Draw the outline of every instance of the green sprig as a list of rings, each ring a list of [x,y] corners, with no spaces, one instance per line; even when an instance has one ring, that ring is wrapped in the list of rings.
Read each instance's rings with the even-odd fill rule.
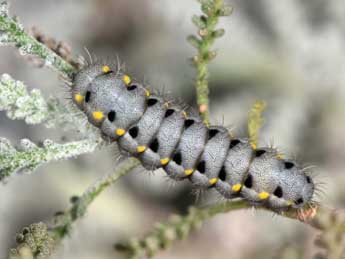
[[[9,176],[19,171],[30,172],[34,171],[38,167],[43,164],[52,161],[66,159],[90,152],[94,151],[98,144],[98,143],[93,140],[87,140],[75,141],[64,144],[57,144],[50,140],[44,140],[42,146],[38,146],[34,143],[27,139],[21,140],[20,147],[16,149],[6,138],[0,138],[0,181],[2,181]]]
[[[259,101],[256,101],[251,109],[248,114],[248,124],[247,122],[248,128],[248,134],[251,145],[256,148],[258,144],[260,130],[264,121],[262,114],[266,107],[266,103],[263,101],[257,100]]]
[[[23,228],[21,232],[16,235],[17,247],[10,250],[9,259],[34,259],[32,258],[40,259],[44,259],[49,257],[52,253],[54,245],[54,240],[51,234],[49,233],[47,225],[41,222],[35,223]]]
[[[11,76],[7,74],[3,74],[0,78],[0,111],[5,110],[7,115],[10,119],[24,119],[27,124],[38,124],[43,122],[48,116],[49,111],[48,106],[46,102],[42,96],[40,90],[34,89],[28,94],[26,87],[23,83],[19,81],[15,81]]]
[[[33,89],[29,92],[26,85],[23,82],[15,80],[8,74],[3,74],[0,78],[0,111],[6,111],[7,117],[13,120],[19,119],[24,120],[28,124],[39,124],[41,123],[48,128],[59,127],[60,129],[78,131],[82,137],[87,137],[98,141],[100,136],[99,131],[90,125],[85,123],[86,119],[85,115],[77,116],[79,110],[73,111],[73,107],[69,107],[62,103],[56,97],[51,97],[46,100],[42,95],[40,89]]]
[[[199,229],[204,221],[211,218],[217,214],[226,212],[231,210],[244,208],[248,205],[242,202],[232,202],[230,203],[224,203],[211,206],[207,208],[201,209],[193,207],[190,208],[187,215],[183,216],[178,215],[174,215],[165,223],[156,224],[153,230],[142,239],[133,239],[125,243],[119,243],[115,245],[116,250],[127,254],[132,259],[141,258],[146,256],[151,258],[160,250],[169,248],[173,243],[174,241],[186,239],[193,230]]]
[[[22,55],[33,55],[43,59],[46,66],[51,67],[55,70],[59,72],[66,77],[70,77],[72,73],[76,71],[76,68],[74,67],[46,46],[35,39],[26,33],[22,25],[16,19],[9,16],[8,7],[8,3],[3,1],[0,5],[0,45],[12,45],[16,47]]]
[[[220,16],[227,16],[231,14],[232,8],[224,4],[223,0],[199,0],[203,14],[199,16],[195,15],[192,17],[192,21],[198,29],[198,35],[189,35],[187,39],[190,44],[197,49],[198,53],[192,59],[192,63],[198,72],[195,81],[195,85],[197,97],[197,102],[199,107],[199,111],[205,123],[209,125],[209,95],[208,80],[209,74],[207,65],[216,57],[216,52],[210,49],[216,39],[223,36],[226,30],[222,29],[216,29]]]
[[[16,239],[17,243],[17,247],[10,250],[9,259],[47,259],[51,255],[58,246],[63,238],[67,236],[72,230],[73,223],[84,216],[89,206],[95,199],[99,195],[109,186],[113,184],[140,164],[139,160],[130,157],[129,159],[120,164],[115,172],[104,177],[90,187],[79,197],[75,196],[71,198],[72,206],[64,212],[58,212],[47,225],[41,222],[32,224],[28,227],[26,227],[18,234]]]
[[[71,198],[72,205],[71,208],[64,212],[58,214],[54,216],[51,223],[50,232],[53,235],[54,239],[57,243],[67,235],[71,230],[73,223],[84,216],[89,206],[95,199],[98,195],[108,187],[116,182],[123,176],[130,172],[133,169],[137,167],[140,163],[136,158],[129,158],[117,167],[117,169],[115,172],[104,177],[90,187],[79,197],[75,196]]]
[[[186,216],[174,215],[167,222],[156,224],[153,230],[141,239],[136,238],[124,243],[117,243],[115,247],[117,251],[127,254],[131,259],[141,258],[146,256],[152,258],[158,251],[169,248],[175,241],[186,239],[193,230],[199,229],[206,220],[210,219],[219,214],[242,209],[249,209],[254,207],[243,200],[238,200],[215,204],[205,208],[199,208],[191,207]],[[320,243],[329,248],[334,245],[333,254],[337,254],[343,250],[343,246],[338,245],[345,240],[345,214],[341,211],[332,210],[322,207],[307,207],[302,210],[290,209],[288,211],[282,212],[278,215],[288,218],[301,221],[315,228],[333,234],[321,236]],[[258,206],[257,209],[264,210],[268,209],[262,206]],[[334,258],[341,258],[339,257],[331,257]]]

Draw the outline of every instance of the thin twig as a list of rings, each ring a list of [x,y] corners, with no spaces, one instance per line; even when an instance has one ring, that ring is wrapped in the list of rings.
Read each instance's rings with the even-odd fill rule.
[[[163,249],[166,249],[172,245],[174,241],[182,240],[188,237],[191,231],[200,228],[203,222],[221,213],[225,213],[242,209],[248,209],[254,207],[243,200],[238,200],[213,205],[205,208],[199,208],[191,207],[187,215],[183,216],[175,215],[165,223],[156,224],[155,228],[148,234],[144,238],[140,239],[135,238],[125,243],[119,243],[114,246],[119,252],[125,252],[131,259],[146,257],[144,256],[152,257],[157,254],[157,252]],[[344,236],[345,232],[345,211],[336,211],[321,207],[307,208],[302,212],[292,209],[280,214],[281,216],[300,221],[320,230],[325,230],[330,228],[336,226],[338,235]],[[255,207],[258,209],[267,210],[265,207]]]
[[[9,16],[8,10],[8,6],[7,2],[2,2],[0,8],[0,45],[13,45],[17,48],[22,55],[33,55],[43,59],[45,63],[45,65],[53,68],[64,76],[69,78],[76,69],[53,51],[43,44],[38,41],[27,33],[25,31],[22,25],[16,19]]]
[[[22,259],[21,253],[22,255],[25,251],[25,254],[31,253],[35,259],[48,258],[60,243],[62,239],[70,233],[72,229],[73,223],[84,216],[88,208],[98,195],[107,188],[140,164],[139,160],[134,158],[130,158],[120,164],[115,172],[106,176],[98,182],[94,184],[89,188],[79,197],[72,197],[71,202],[74,204],[66,211],[57,213],[49,224],[51,226],[47,228],[44,223],[37,223],[33,224],[28,227],[23,229],[22,233],[19,233],[16,238],[18,246],[10,251],[10,259]]]
[[[190,35],[187,39],[191,45],[197,49],[198,53],[192,58],[192,62],[197,71],[195,82],[196,93],[199,110],[205,124],[209,124],[209,97],[208,78],[209,74],[207,65],[215,58],[216,54],[211,48],[216,38],[223,36],[225,32],[224,29],[215,29],[218,23],[219,17],[230,15],[232,9],[223,3],[223,0],[198,0],[201,4],[201,8],[204,14],[200,16],[195,15],[192,19],[193,23],[198,27],[198,36]]]
[[[71,224],[78,219],[84,216],[86,212],[88,207],[97,196],[104,190],[109,186],[114,183],[120,178],[125,175],[140,164],[139,160],[135,158],[129,158],[120,165],[118,167],[115,173],[108,175],[92,186],[87,190],[85,192],[81,197],[77,198],[75,197],[72,199],[73,205],[69,210],[60,215],[55,216],[53,220],[53,226],[51,230],[56,236],[59,239],[63,238],[70,230]]]
[[[262,113],[266,107],[266,103],[263,101],[257,100],[254,104],[248,115],[248,124],[247,122],[248,130],[248,134],[251,146],[252,145],[255,149],[258,144],[260,130],[264,121],[262,117]]]
[[[54,143],[53,141],[49,140],[43,141],[42,146],[38,146],[28,139],[21,140],[20,147],[21,148],[15,149],[8,140],[4,138],[0,138],[0,182],[1,182],[8,177],[19,171],[30,172],[34,171],[38,167],[48,162],[66,159],[94,151],[100,141],[90,140],[86,140],[74,141],[63,144]]]

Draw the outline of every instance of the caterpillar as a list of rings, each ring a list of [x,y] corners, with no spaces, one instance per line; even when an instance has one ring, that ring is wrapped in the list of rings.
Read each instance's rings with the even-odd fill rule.
[[[283,158],[281,154],[274,148],[268,147],[257,148],[246,138],[234,138],[224,126],[206,126],[199,115],[187,114],[181,106],[174,102],[167,101],[159,94],[151,92],[142,84],[136,81],[115,66],[99,62],[99,64],[89,64],[73,75],[71,92],[73,101],[80,110],[86,114],[89,122],[100,129],[103,135],[112,141],[116,141],[120,149],[139,159],[144,167],[148,170],[163,168],[169,177],[175,180],[189,179],[197,188],[203,189],[214,188],[226,199],[243,198],[253,205],[261,205],[278,212],[293,208],[299,209],[312,202],[315,186],[313,180],[296,161]]]

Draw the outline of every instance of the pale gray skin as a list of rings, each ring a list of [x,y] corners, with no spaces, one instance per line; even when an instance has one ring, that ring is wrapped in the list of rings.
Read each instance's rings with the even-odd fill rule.
[[[161,97],[149,93],[140,83],[124,81],[123,74],[117,71],[104,71],[104,65],[98,64],[84,68],[75,75],[73,82],[72,99],[87,116],[90,123],[101,129],[104,135],[117,142],[120,148],[141,160],[144,167],[150,171],[162,167],[172,179],[178,180],[189,179],[196,187],[205,189],[213,187],[226,199],[241,197],[254,205],[263,205],[278,212],[291,207],[300,208],[312,200],[314,190],[314,184],[311,178],[293,161],[288,161],[279,157],[277,151],[271,148],[253,149],[247,139],[239,139],[231,138],[227,129],[220,126],[206,127],[198,115],[189,116],[177,105],[165,102]],[[96,117],[93,112],[104,115]],[[118,133],[118,129],[122,129],[122,134]]]

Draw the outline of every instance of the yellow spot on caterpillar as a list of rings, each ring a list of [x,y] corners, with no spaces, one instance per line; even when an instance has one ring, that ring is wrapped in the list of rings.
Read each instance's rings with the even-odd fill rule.
[[[287,206],[290,206],[294,204],[294,202],[292,201],[288,201],[286,202]]]
[[[162,158],[164,159],[160,159],[160,161],[161,165],[165,165],[169,163],[170,159],[168,158]]]
[[[122,79],[123,79],[124,83],[128,86],[130,84],[131,80],[131,79],[128,75],[124,75]]]
[[[182,116],[185,118],[183,119],[187,119],[187,113],[184,111],[182,111]]]
[[[146,90],[148,89],[143,89],[145,90],[146,97],[149,97],[151,95],[150,91]]]
[[[242,185],[240,184],[236,184],[232,186],[232,190],[233,192],[237,192],[240,191],[241,187],[242,189]]]
[[[83,102],[84,98],[85,97],[79,94],[77,94],[74,96],[74,100],[79,104],[81,104]]]
[[[259,197],[261,200],[265,200],[269,197],[269,193],[265,192],[261,192],[260,194],[259,192]]]
[[[276,157],[278,158],[276,159],[282,160],[283,158],[283,154],[281,153],[277,153]]]
[[[110,72],[110,67],[106,65],[102,67],[102,72],[106,74],[106,73]]]
[[[212,185],[216,184],[218,180],[218,178],[212,178],[210,179],[209,180],[209,184]]]
[[[166,109],[169,108],[169,104],[170,103],[166,102],[165,101],[164,106]]]
[[[253,150],[256,150],[257,149],[257,145],[254,143],[250,143],[251,146]]]
[[[146,150],[146,146],[139,146],[138,145],[137,150],[138,153],[142,153]]]
[[[234,139],[235,137],[234,133],[230,132],[229,131],[229,135],[231,139]]]
[[[185,175],[189,176],[190,175],[195,171],[192,169],[188,169],[184,171]]]
[[[93,119],[96,121],[101,121],[104,117],[104,116],[103,112],[99,111],[96,111],[92,113]]]
[[[125,134],[125,130],[121,128],[118,128],[115,133],[116,133],[117,136],[123,136]]]

